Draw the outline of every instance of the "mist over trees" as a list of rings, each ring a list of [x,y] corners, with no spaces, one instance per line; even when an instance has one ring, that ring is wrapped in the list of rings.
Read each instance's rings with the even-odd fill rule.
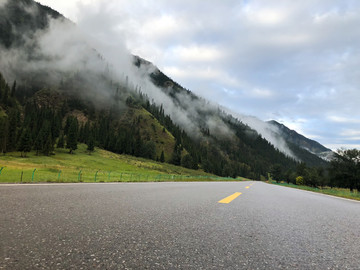
[[[240,176],[255,179],[265,179],[270,171],[277,178],[296,183],[296,176],[302,176],[307,184],[321,183],[326,178],[326,174],[315,166],[325,167],[327,163],[309,152],[294,145],[289,146],[282,139],[275,148],[275,143],[229,113],[199,97],[172,80],[150,63],[138,57],[126,53],[115,67],[83,40],[76,30],[74,25],[59,14],[30,0],[10,1],[0,12],[3,16],[0,22],[0,27],[7,30],[0,32],[1,56],[0,70],[4,75],[0,75],[0,152],[5,153],[19,150],[24,157],[30,151],[34,151],[38,155],[53,155],[55,147],[68,149],[69,153],[75,154],[79,143],[86,143],[89,153],[97,147],[121,154],[131,155],[170,163],[193,169],[200,169],[216,175],[234,177]],[[305,169],[301,165],[300,161],[306,162]]]

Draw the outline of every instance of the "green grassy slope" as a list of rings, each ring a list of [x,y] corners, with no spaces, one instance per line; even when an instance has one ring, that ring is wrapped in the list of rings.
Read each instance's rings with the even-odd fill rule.
[[[137,126],[140,130],[142,139],[151,140],[156,144],[156,156],[160,157],[162,151],[164,151],[165,161],[169,162],[174,149],[175,143],[175,139],[173,135],[161,125],[157,119],[150,113],[143,108],[129,108],[126,113],[122,117],[122,122],[129,125],[131,122],[135,122]]]
[[[35,152],[29,153],[26,158],[21,158],[18,152],[9,153],[0,157],[0,169],[4,167],[0,174],[0,182],[4,183],[23,182],[91,182],[138,181],[173,181],[180,180],[184,181],[191,180],[203,180],[218,179],[212,175],[199,170],[192,170],[181,167],[126,155],[120,155],[96,148],[95,152],[89,154],[86,150],[86,145],[81,144],[72,156],[64,149],[56,149],[56,155],[48,156],[36,156]]]

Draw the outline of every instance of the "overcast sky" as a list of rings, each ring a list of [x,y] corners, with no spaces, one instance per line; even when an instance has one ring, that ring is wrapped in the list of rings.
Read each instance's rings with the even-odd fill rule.
[[[126,47],[132,53],[151,61],[173,79],[186,88],[210,100],[218,103],[238,113],[252,115],[264,120],[274,119],[334,150],[340,147],[360,148],[360,0],[304,0],[300,1],[278,0],[131,0],[37,0],[42,4],[52,7],[70,19],[95,40],[99,40],[109,48]]]

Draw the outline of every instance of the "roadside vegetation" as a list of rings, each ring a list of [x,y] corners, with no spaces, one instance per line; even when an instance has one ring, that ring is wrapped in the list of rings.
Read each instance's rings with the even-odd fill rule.
[[[360,192],[358,191],[352,191],[351,193],[350,189],[342,188],[332,188],[327,186],[323,187],[313,187],[301,185],[297,185],[290,183],[283,182],[269,181],[270,183],[278,185],[287,187],[300,189],[315,192],[344,198],[357,200],[360,201]]]
[[[278,183],[285,182],[289,185],[300,186],[305,186],[316,189],[327,189],[327,187],[333,188],[348,189],[350,193],[358,193],[360,190],[360,150],[354,149],[340,149],[335,154],[328,167],[325,169],[321,167],[309,167],[304,163],[299,163],[295,171],[283,171],[280,165],[275,165],[273,166],[269,175],[271,180],[274,180]]]
[[[360,150],[354,149],[340,149],[335,154],[327,170],[320,168],[309,168],[304,163],[298,164],[296,172],[283,172],[279,166],[273,166],[273,167],[269,176],[269,182],[275,184],[295,188],[307,190],[351,199],[360,200]]]
[[[83,144],[79,144],[76,152],[70,156],[67,149],[55,149],[57,155],[36,155],[36,151],[29,152],[26,157],[21,158],[21,152],[12,152],[0,157],[0,183],[7,183],[58,182],[135,182],[158,181],[199,181],[228,180],[233,181],[242,179],[225,178],[219,177],[205,172],[201,170],[193,170],[178,166],[166,163],[158,162],[152,160],[125,155],[116,154],[108,151],[97,148],[92,152],[87,151],[87,145]]]

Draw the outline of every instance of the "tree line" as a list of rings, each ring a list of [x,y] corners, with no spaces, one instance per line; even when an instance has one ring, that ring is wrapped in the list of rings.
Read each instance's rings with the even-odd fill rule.
[[[234,132],[235,136],[230,139],[219,138],[210,133],[209,129],[203,128],[202,133],[202,138],[191,138],[186,132],[173,122],[170,116],[165,114],[163,107],[151,102],[149,98],[139,90],[135,92],[114,90],[114,104],[110,104],[109,109],[105,110],[96,109],[92,104],[73,97],[64,98],[56,107],[37,103],[33,95],[20,98],[15,81],[10,87],[0,73],[0,151],[4,153],[14,151],[20,151],[24,157],[30,151],[34,151],[39,155],[52,155],[55,148],[67,148],[71,154],[77,149],[78,143],[85,143],[89,152],[93,151],[96,146],[120,154],[126,154],[170,163],[193,169],[202,169],[207,172],[226,177],[235,177],[240,176],[255,179],[265,179],[270,171],[274,179],[280,179],[294,183],[301,181],[306,185],[315,186],[321,186],[325,185],[347,187],[354,189],[359,189],[357,180],[359,176],[347,177],[355,167],[358,175],[358,165],[354,166],[348,159],[342,159],[344,153],[337,155],[331,164],[330,169],[313,167],[296,161],[284,155],[258,134],[242,123],[223,114],[223,120]],[[156,150],[157,144],[153,138],[143,136],[141,128],[135,120],[125,124],[118,119],[124,112],[117,110],[115,105],[120,99],[125,101],[127,108],[138,109],[146,109],[163,127],[163,131],[167,130],[174,136],[175,144],[171,152],[158,154]],[[73,111],[79,111],[86,115],[86,120],[79,121]],[[346,164],[347,172],[340,175],[340,161]],[[165,161],[165,155],[170,157]]]
[[[303,162],[298,164],[295,171],[289,170],[284,170],[282,166],[278,164],[273,165],[270,171],[271,177],[278,182],[283,181],[298,185],[304,185],[312,187],[323,187],[327,186],[329,187],[348,188],[352,192],[355,190],[360,191],[360,150],[356,149],[339,149],[334,155],[328,167],[309,167]]]

